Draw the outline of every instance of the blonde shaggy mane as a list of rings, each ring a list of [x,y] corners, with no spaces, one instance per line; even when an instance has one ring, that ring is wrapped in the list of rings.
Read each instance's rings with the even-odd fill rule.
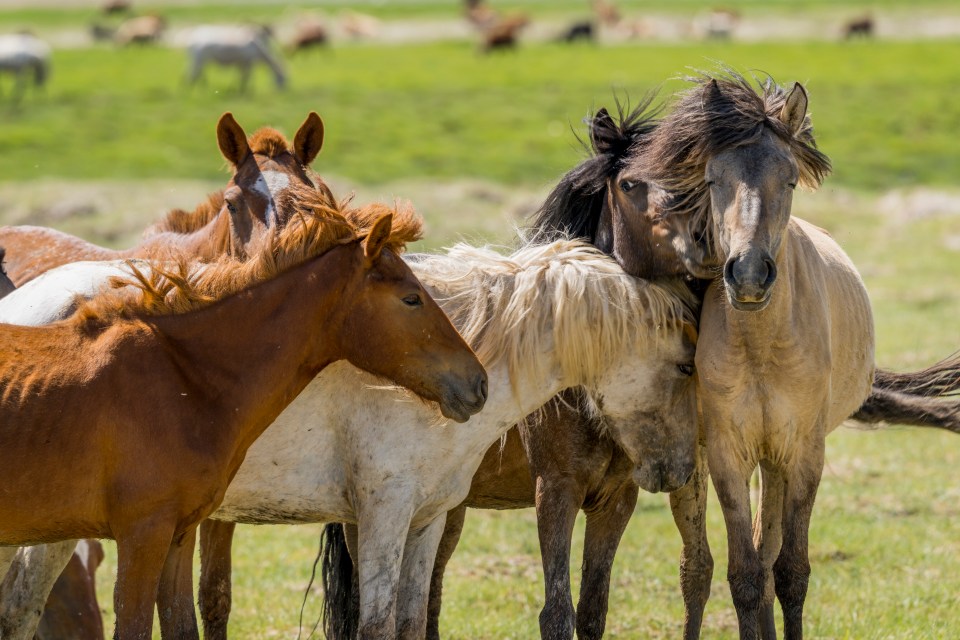
[[[189,234],[201,229],[215,219],[224,205],[224,191],[220,190],[211,194],[191,212],[178,208],[170,210],[163,218],[146,229],[141,236],[145,239],[163,233]]]
[[[583,241],[564,239],[541,245],[526,245],[506,257],[493,250],[458,244],[445,255],[418,256],[413,266],[418,278],[433,289],[437,300],[485,365],[505,362],[514,385],[518,379],[543,376],[544,346],[551,339],[553,356],[558,361],[565,380],[572,385],[595,386],[611,361],[639,342],[654,349],[666,331],[680,330],[683,323],[695,324],[695,300],[684,285],[654,283],[626,275],[613,259]]]
[[[710,158],[726,150],[756,142],[765,130],[770,131],[787,144],[799,167],[800,175],[798,186],[813,190],[817,189],[832,169],[828,157],[817,149],[809,112],[797,132],[792,132],[779,116],[790,90],[776,84],[770,76],[753,83],[730,69],[724,69],[722,73],[712,76],[705,73],[687,79],[696,85],[681,93],[672,111],[659,123],[648,144],[633,161],[645,178],[674,193],[668,214],[690,215],[691,236],[705,243],[711,256],[718,257],[710,210],[710,194],[704,178],[706,166]]]
[[[398,252],[403,250],[407,242],[420,237],[422,221],[409,206],[390,207],[377,203],[359,208],[346,208],[347,202],[338,203],[328,200],[328,192],[298,185],[284,196],[277,206],[290,218],[285,228],[274,230],[248,260],[242,261],[230,256],[224,256],[214,262],[199,265],[187,257],[180,257],[172,262],[152,263],[151,275],[147,276],[131,261],[127,261],[132,277],[113,279],[110,290],[81,303],[72,319],[79,328],[88,331],[102,329],[115,320],[155,315],[182,314],[208,305],[280,274],[324,253],[337,246],[364,239],[374,221],[386,214],[393,214],[393,225],[386,246]],[[132,299],[129,292],[119,290],[129,285],[137,290]]]

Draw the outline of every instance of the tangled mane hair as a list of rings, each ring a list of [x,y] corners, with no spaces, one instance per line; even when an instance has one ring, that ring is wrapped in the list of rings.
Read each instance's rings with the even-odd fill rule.
[[[591,155],[565,175],[533,216],[526,234],[531,241],[541,243],[569,237],[584,239],[591,243],[595,243],[603,205],[606,196],[607,180],[617,174],[627,163],[632,155],[645,144],[657,125],[656,118],[660,111],[660,107],[650,108],[656,95],[652,93],[644,97],[634,110],[617,100],[615,118],[603,107],[587,120],[590,143],[580,140]]]
[[[689,216],[690,232],[695,241],[705,243],[709,255],[716,256],[717,248],[710,213],[710,194],[704,178],[707,163],[711,157],[729,149],[757,142],[764,131],[770,131],[787,144],[800,170],[799,186],[815,190],[832,168],[828,157],[817,149],[809,112],[797,131],[793,132],[779,117],[790,91],[769,77],[755,79],[756,85],[730,69],[725,69],[714,77],[705,73],[687,79],[696,85],[681,93],[671,113],[661,121],[645,147],[633,161],[644,177],[673,193],[667,213]]]
[[[697,302],[680,280],[660,284],[626,275],[613,259],[581,240],[562,239],[546,244],[526,244],[507,257],[490,249],[457,244],[444,255],[421,255],[410,266],[431,292],[484,364],[506,363],[514,386],[521,379],[543,375],[543,349],[548,339],[566,382],[571,385],[595,386],[610,363],[639,342],[654,350],[667,331],[681,330],[684,322],[696,326]]]
[[[283,195],[277,207],[289,213],[289,223],[281,229],[274,229],[247,261],[224,255],[214,262],[199,265],[187,257],[178,257],[171,262],[151,263],[150,275],[146,275],[133,261],[127,262],[132,277],[112,279],[110,289],[86,301],[81,301],[72,321],[87,333],[103,329],[115,320],[183,313],[206,306],[256,284],[273,278],[335,247],[365,238],[374,222],[386,214],[393,214],[391,234],[385,245],[396,252],[403,251],[407,242],[420,238],[423,222],[410,206],[388,206],[377,203],[358,208],[347,208],[348,199],[340,203],[328,201],[327,192],[298,184]],[[127,288],[131,284],[135,292],[132,298]]]
[[[147,238],[166,232],[185,234],[196,232],[214,220],[223,208],[224,202],[224,189],[208,195],[207,199],[190,212],[177,208],[170,211],[163,218],[146,229],[142,237]],[[252,153],[265,156],[272,159],[286,153],[294,153],[290,144],[281,133],[271,127],[263,127],[248,137],[248,144]],[[318,190],[324,191],[330,203],[335,202],[335,198],[324,180],[317,174],[305,167],[308,177]]]

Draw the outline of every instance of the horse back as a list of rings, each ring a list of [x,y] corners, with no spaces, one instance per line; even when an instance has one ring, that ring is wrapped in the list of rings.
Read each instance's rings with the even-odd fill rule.
[[[0,228],[0,246],[5,250],[4,269],[12,282],[18,287],[47,271],[64,264],[85,260],[103,261],[123,257],[123,253],[93,244],[75,236],[56,230],[44,227],[25,225],[21,226],[9,226]]]

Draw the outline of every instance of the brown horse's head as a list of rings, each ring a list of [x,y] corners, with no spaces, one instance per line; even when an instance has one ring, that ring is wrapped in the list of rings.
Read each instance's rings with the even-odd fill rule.
[[[547,198],[532,223],[532,234],[535,241],[544,242],[563,237],[582,238],[614,258],[628,274],[641,277],[654,277],[685,274],[686,270],[674,247],[674,229],[662,215],[667,203],[667,193],[647,182],[642,171],[630,161],[645,145],[656,126],[656,109],[650,109],[653,99],[651,94],[637,108],[628,113],[620,106],[616,118],[603,107],[589,120],[589,137],[591,156],[565,175]]]
[[[261,129],[248,139],[244,131],[229,111],[221,117],[217,127],[217,137],[221,152],[233,168],[234,173],[224,192],[223,208],[229,216],[234,253],[242,256],[248,254],[253,244],[261,239],[268,229],[283,226],[286,222],[282,214],[283,208],[278,206],[281,198],[295,185],[314,185],[307,169],[322,147],[324,132],[322,120],[312,111],[297,131],[292,145],[276,130],[268,128]]]
[[[342,329],[345,335],[342,343],[349,348],[345,358],[356,366],[408,388],[423,398],[437,402],[444,416],[462,423],[482,408],[487,396],[487,375],[479,361],[445,315],[397,253],[397,243],[410,231],[409,220],[404,224],[408,230],[392,230],[394,214],[384,213],[376,217],[368,216],[367,232],[357,259],[361,261],[358,286],[344,294],[345,313]],[[415,228],[419,234],[419,221]]]

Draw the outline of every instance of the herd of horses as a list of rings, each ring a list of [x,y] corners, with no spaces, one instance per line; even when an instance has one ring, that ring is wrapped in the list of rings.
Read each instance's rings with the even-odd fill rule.
[[[666,492],[683,544],[680,569],[685,639],[698,638],[714,572],[705,519],[708,477],[717,491],[727,530],[730,586],[742,638],[775,638],[774,599],[782,606],[785,638],[801,638],[809,574],[808,531],[829,432],[848,420],[960,430],[960,361],[955,354],[919,373],[897,373],[875,368],[873,322],[864,286],[853,264],[826,232],[789,214],[795,187],[817,188],[831,167],[814,142],[804,87],[756,83],[728,71],[698,78],[665,111],[647,99],[634,111],[599,109],[589,122],[591,155],[559,180],[509,255],[462,244],[440,254],[400,254],[423,230],[411,207],[340,201],[309,167],[323,146],[323,123],[311,112],[290,142],[269,127],[249,137],[229,113],[217,123],[218,144],[234,173],[227,186],[189,212],[174,209],[131,250],[109,250],[54,230],[29,226],[0,228],[9,292],[0,301],[0,461],[6,487],[0,502],[0,576],[12,567],[0,593],[1,637],[32,639],[52,587],[82,537],[117,540],[116,638],[150,638],[155,605],[164,638],[199,638],[191,563],[199,528],[201,567],[199,603],[205,638],[226,638],[232,597],[230,553],[235,523],[324,523],[324,629],[328,638],[438,638],[443,570],[457,544],[467,508],[536,508],[545,582],[540,628],[543,638],[600,638],[605,628],[612,562],[640,491]],[[575,608],[570,587],[570,553],[574,519],[581,508],[587,515],[582,587]],[[760,468],[760,508],[752,519],[749,482]]]

